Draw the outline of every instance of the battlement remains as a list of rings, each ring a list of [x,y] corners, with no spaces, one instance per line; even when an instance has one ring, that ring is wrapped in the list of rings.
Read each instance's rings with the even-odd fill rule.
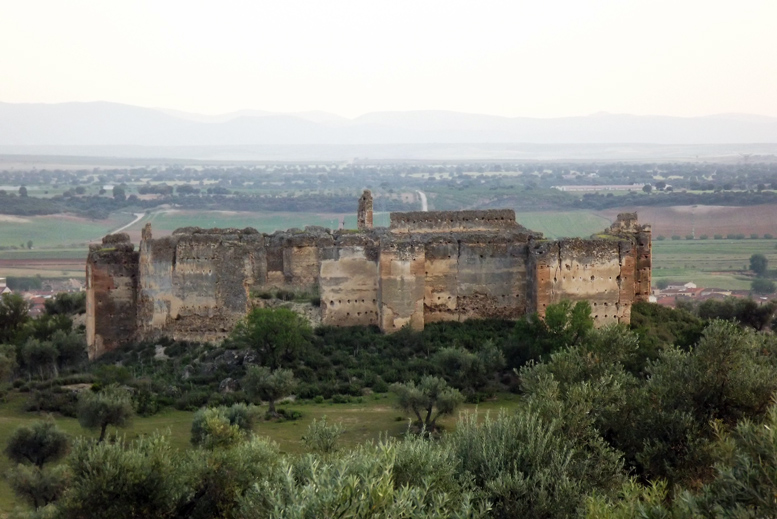
[[[457,232],[474,231],[496,231],[508,229],[524,229],[516,223],[515,212],[509,209],[501,209],[497,210],[443,211],[390,213],[390,230],[394,233]]]

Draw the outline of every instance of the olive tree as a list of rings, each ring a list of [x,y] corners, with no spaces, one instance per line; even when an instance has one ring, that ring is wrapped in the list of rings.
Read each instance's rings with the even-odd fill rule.
[[[60,430],[56,425],[53,419],[48,419],[19,427],[15,430],[8,441],[4,452],[8,458],[17,463],[28,463],[41,468],[47,463],[59,460],[67,453],[69,442],[67,434]]]
[[[237,325],[229,339],[229,343],[235,346],[250,348],[258,352],[260,364],[277,369],[296,359],[300,351],[309,344],[312,331],[308,322],[296,313],[286,308],[257,308],[250,313]]]
[[[35,466],[25,465],[19,465],[14,469],[10,470],[7,475],[9,485],[16,496],[36,509],[43,507],[58,500],[63,494],[67,487],[67,471],[62,465],[45,470]]]
[[[463,397],[459,391],[450,387],[442,378],[427,376],[422,378],[418,385],[413,382],[392,384],[391,389],[398,397],[398,406],[407,413],[412,413],[417,419],[417,424],[424,427],[428,431],[436,430],[436,420],[441,416],[452,414],[463,401]]]
[[[291,394],[297,384],[292,371],[287,369],[281,369],[271,370],[266,367],[251,366],[248,371],[241,384],[252,398],[259,398],[268,402],[269,406],[268,414],[274,417],[278,416],[275,405],[276,401]]]
[[[187,481],[188,473],[185,469],[184,456],[171,446],[168,438],[156,434],[129,442],[124,441],[96,443],[84,438],[76,439],[66,464],[72,477],[71,484],[57,504],[57,517],[69,519],[121,519],[166,518],[176,517],[179,504],[191,494]]]
[[[21,348],[21,356],[31,376],[36,373],[41,379],[58,376],[58,366],[59,350],[49,341],[41,341],[30,337]]]
[[[78,410],[78,420],[82,427],[100,430],[99,443],[104,440],[106,432],[108,426],[123,427],[128,424],[132,417],[134,412],[129,392],[117,386],[109,386],[99,392],[84,391],[79,397]]]
[[[42,421],[36,422],[28,426],[20,426],[13,432],[4,451],[10,460],[20,464],[15,468],[10,470],[7,475],[10,486],[17,496],[35,508],[47,505],[60,497],[65,488],[66,478],[65,472],[59,467],[48,470],[44,469],[44,464],[59,460],[68,452],[69,442],[67,435],[58,429],[52,418]]]

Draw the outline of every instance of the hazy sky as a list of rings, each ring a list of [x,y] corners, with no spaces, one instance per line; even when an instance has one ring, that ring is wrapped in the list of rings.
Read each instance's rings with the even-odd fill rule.
[[[564,0],[456,1],[222,0],[218,1],[168,0],[0,0],[0,102],[111,101],[205,113],[221,113],[245,108],[278,111],[324,110],[350,117],[372,111],[439,109],[513,116],[550,116],[583,115],[600,111],[685,116],[737,112],[777,116],[777,0]]]

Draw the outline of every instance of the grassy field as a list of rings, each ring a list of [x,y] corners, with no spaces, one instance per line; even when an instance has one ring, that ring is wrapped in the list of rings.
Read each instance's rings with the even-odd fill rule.
[[[395,407],[393,398],[383,395],[366,396],[364,403],[343,404],[319,403],[286,404],[281,407],[302,412],[302,418],[292,422],[260,422],[255,429],[255,433],[275,441],[284,453],[294,454],[306,451],[301,439],[311,421],[326,416],[329,422],[341,422],[346,429],[341,442],[346,447],[351,447],[366,441],[377,440],[383,435],[399,436],[407,430],[407,417]],[[189,448],[190,430],[193,412],[168,410],[148,418],[136,417],[129,428],[121,430],[128,439],[158,431],[169,434],[173,446],[181,450]],[[0,404],[0,446],[5,446],[11,434],[18,426],[30,423],[41,418],[39,414],[24,412],[23,406],[28,394],[11,393],[5,403]],[[495,400],[476,405],[468,404],[461,407],[461,411],[497,412],[501,409],[513,409],[520,403],[517,396],[506,394]],[[72,436],[83,435],[96,438],[96,433],[81,428],[76,419],[58,416],[56,420],[59,427]],[[0,479],[0,511],[12,511],[15,499],[5,479]],[[13,466],[5,456],[0,456],[0,475]],[[447,428],[455,427],[456,417],[448,417],[439,421]]]
[[[98,239],[110,232],[133,220],[133,216],[128,213],[117,213],[104,220],[93,220],[67,215],[34,216],[26,217],[11,217],[4,215],[0,215],[0,246],[5,247],[27,245],[28,240],[32,240],[34,248],[51,248],[77,244],[84,244]]]
[[[0,260],[18,260],[27,262],[37,260],[85,260],[88,253],[88,247],[81,247],[77,248],[46,249],[20,250],[6,250],[0,251]]]
[[[749,268],[749,258],[754,254],[765,254],[771,267],[777,266],[777,240],[708,240],[653,240],[653,283],[662,278],[672,281],[693,281],[697,286],[741,290],[749,289],[752,278],[742,274]]]
[[[599,233],[611,225],[611,221],[605,217],[590,211],[577,211],[573,212],[524,212],[515,214],[518,223],[534,231],[542,232],[545,237],[553,239],[564,237],[588,237],[595,233]]]

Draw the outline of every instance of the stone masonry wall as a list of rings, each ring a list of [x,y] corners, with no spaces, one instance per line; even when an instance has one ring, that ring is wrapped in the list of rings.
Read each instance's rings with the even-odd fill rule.
[[[495,231],[509,229],[516,229],[527,230],[516,223],[514,210],[500,209],[502,210],[446,211],[414,212],[390,213],[390,230],[394,233],[449,232],[484,231]]]
[[[473,317],[514,319],[525,313],[528,296],[526,266],[528,236],[511,233],[485,235],[477,233],[437,236],[427,241],[425,249],[425,275],[424,316],[425,322],[446,321],[462,321]]]
[[[629,323],[631,307],[634,301],[635,249],[633,242],[614,238],[589,240],[572,239],[553,242],[537,242],[530,247],[530,267],[534,274],[532,293],[532,305],[540,316],[544,316],[546,306],[566,300],[574,302],[587,300],[591,305],[595,325],[600,326],[618,322]]]
[[[382,330],[390,332],[396,331],[407,325],[416,330],[424,329],[425,249],[424,244],[416,240],[410,239],[382,240],[380,249],[378,289],[379,315],[379,325]]]
[[[378,284],[378,270],[379,242],[375,237],[366,235],[341,235],[334,245],[322,249],[319,281],[321,306],[321,319],[323,324],[332,326],[379,325]]]
[[[138,254],[126,233],[105,236],[100,244],[91,245],[86,265],[87,293],[86,307],[87,305],[86,333],[89,359],[93,359],[136,337]]]
[[[91,359],[130,340],[168,336],[180,340],[217,341],[225,337],[252,307],[266,305],[257,297],[283,290],[305,295],[305,300],[320,295],[320,307],[307,304],[310,321],[335,326],[376,325],[389,334],[407,325],[419,331],[428,322],[489,318],[515,319],[535,311],[542,317],[548,305],[565,300],[590,301],[596,326],[629,321],[632,303],[649,297],[651,274],[651,228],[637,224],[636,214],[622,214],[609,229],[589,240],[573,239],[549,241],[515,223],[512,210],[391,214],[391,228],[364,229],[357,232],[311,227],[265,235],[253,230],[183,228],[172,235],[154,240],[150,226],[145,227],[137,253],[126,234],[107,236],[100,245],[91,245],[87,266],[87,336]]]

